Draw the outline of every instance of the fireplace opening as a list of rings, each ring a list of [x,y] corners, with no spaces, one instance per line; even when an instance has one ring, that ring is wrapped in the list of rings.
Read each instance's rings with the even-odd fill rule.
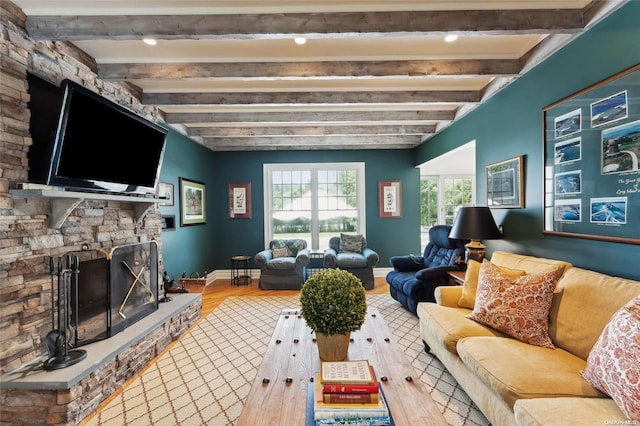
[[[153,241],[115,247],[111,252],[100,251],[105,257],[80,262],[76,298],[76,288],[71,289],[70,312],[71,310],[70,327],[75,330],[74,346],[80,346],[108,338],[120,332],[158,309],[158,263],[157,244]]]

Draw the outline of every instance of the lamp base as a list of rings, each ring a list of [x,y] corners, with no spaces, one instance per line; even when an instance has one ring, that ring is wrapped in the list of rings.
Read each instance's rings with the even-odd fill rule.
[[[468,265],[469,260],[475,260],[481,264],[486,254],[486,246],[477,240],[472,240],[471,242],[465,245],[465,261]]]

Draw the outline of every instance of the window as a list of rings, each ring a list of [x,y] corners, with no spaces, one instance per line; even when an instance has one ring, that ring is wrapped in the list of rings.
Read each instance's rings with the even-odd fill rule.
[[[447,224],[452,225],[455,218],[455,214],[458,207],[465,206],[471,206],[475,204],[474,176],[421,176],[420,188],[421,204],[421,241],[423,249],[428,242],[428,232],[430,227],[439,224]]]
[[[329,237],[338,236],[341,232],[365,234],[364,163],[323,163],[319,164],[264,164],[265,204],[265,246],[274,238],[298,238],[305,239],[311,249],[323,249],[328,247]]]

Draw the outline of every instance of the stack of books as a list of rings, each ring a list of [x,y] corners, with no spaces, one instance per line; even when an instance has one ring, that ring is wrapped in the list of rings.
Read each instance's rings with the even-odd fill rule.
[[[390,415],[384,396],[376,377],[374,369],[367,360],[359,360],[355,361],[331,362],[323,362],[321,368],[315,379],[313,409],[314,414],[313,418],[316,426],[342,425],[357,426],[385,426],[393,424]]]

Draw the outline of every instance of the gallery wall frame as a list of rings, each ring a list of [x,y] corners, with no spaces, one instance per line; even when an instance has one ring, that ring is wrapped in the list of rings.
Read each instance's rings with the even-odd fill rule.
[[[378,187],[379,209],[379,218],[402,218],[402,189],[400,181],[379,181]]]
[[[167,200],[157,203],[161,206],[174,206],[174,183],[160,182],[158,184],[158,196]]]
[[[229,183],[228,188],[229,210],[229,217],[233,219],[250,219],[252,214],[251,211],[251,182],[246,183]]]
[[[640,116],[640,63],[543,108],[544,205],[543,210],[543,234],[640,245]]]
[[[523,208],[525,204],[524,202],[523,179],[524,175],[523,168],[523,164],[524,156],[518,156],[513,158],[508,159],[498,162],[486,166],[486,179],[487,205],[491,208]]]
[[[204,183],[181,177],[179,179],[180,201],[180,226],[186,226],[204,224],[206,223],[206,192]]]

